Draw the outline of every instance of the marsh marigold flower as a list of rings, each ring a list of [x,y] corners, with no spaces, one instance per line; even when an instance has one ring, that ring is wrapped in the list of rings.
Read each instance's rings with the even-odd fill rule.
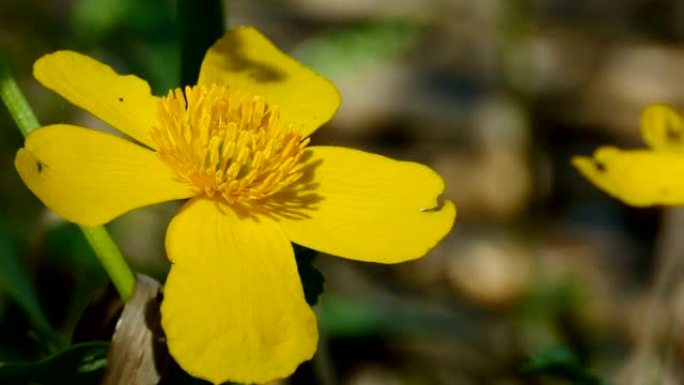
[[[161,314],[170,353],[188,373],[212,381],[263,382],[287,376],[315,353],[318,336],[315,316],[304,297],[291,242],[337,256],[368,262],[395,263],[422,257],[451,230],[456,208],[449,200],[438,200],[444,188],[442,179],[428,167],[346,148],[309,145],[309,136],[332,117],[341,100],[334,85],[280,51],[254,28],[242,27],[227,33],[206,52],[197,85],[169,91],[165,97],[152,96],[148,83],[132,75],[121,76],[99,61],[72,51],[57,51],[36,61],[33,74],[44,85],[130,137],[131,141],[108,133],[66,124],[49,125],[32,132],[17,154],[15,164],[24,182],[48,207],[69,221],[88,226],[103,224],[131,209],[164,201],[190,198],[170,223],[166,237],[166,251],[172,266],[165,285]]]
[[[581,173],[595,185],[612,196],[632,206],[671,205],[684,205],[684,131],[684,122],[678,112],[665,105],[655,104],[644,109],[641,118],[641,136],[649,149],[623,150],[608,146],[598,148],[592,157],[577,156],[573,158],[572,163]]]

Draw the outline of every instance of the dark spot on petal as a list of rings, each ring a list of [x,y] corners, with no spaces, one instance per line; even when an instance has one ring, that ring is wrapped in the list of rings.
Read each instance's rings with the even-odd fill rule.
[[[666,137],[668,141],[675,142],[681,142],[682,138],[681,133],[682,132],[671,126],[667,126],[666,131]]]
[[[43,170],[45,166],[42,162],[38,161],[36,161],[36,165],[38,173],[41,173]]]
[[[421,207],[420,212],[438,212],[442,210],[446,204],[445,199],[442,195],[440,195],[435,199],[437,200],[436,205],[435,207],[427,208],[422,208]]]
[[[245,52],[245,39],[243,35],[234,33],[235,34],[229,34],[224,38],[220,40],[212,48],[220,58],[221,64],[227,70],[233,72],[242,72],[259,83],[281,83],[287,80],[288,74],[283,69],[268,62],[258,61],[251,59]]]
[[[123,97],[119,97],[118,100],[119,102],[123,102],[124,100],[124,98]]]
[[[607,168],[606,165],[602,162],[594,160],[594,164],[597,170],[601,172],[605,172]]]

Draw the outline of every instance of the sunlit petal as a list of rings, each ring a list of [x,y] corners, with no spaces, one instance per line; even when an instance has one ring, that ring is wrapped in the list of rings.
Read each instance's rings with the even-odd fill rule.
[[[279,213],[279,219],[291,240],[302,245],[338,256],[365,261],[392,263],[418,258],[424,255],[442,239],[451,229],[455,218],[455,208],[452,202],[438,199],[444,188],[443,180],[432,170],[420,164],[393,160],[382,156],[344,148],[316,146],[309,149],[307,173],[294,188],[276,197],[284,201],[280,208],[276,202],[271,209]]]
[[[154,144],[149,134],[152,127],[156,123],[158,98],[154,97],[147,82],[133,75],[119,75],[109,66],[87,56],[73,51],[58,51],[41,57],[34,65],[34,75],[37,80],[63,97],[73,104],[89,112],[118,130],[153,148]]]
[[[641,132],[643,140],[654,150],[684,152],[684,121],[679,112],[666,105],[658,104],[653,104],[644,109],[641,116]]]
[[[244,383],[260,383],[290,375],[300,363],[312,357],[317,345],[317,328],[314,314],[305,301],[291,245],[277,223],[267,218],[242,217],[226,207],[220,208],[218,202],[202,199],[190,201],[173,220],[168,230],[166,243],[168,255],[173,265],[166,283],[162,308],[162,321],[171,354],[187,372],[195,376],[219,383],[228,380]]]
[[[572,163],[581,173],[595,185],[612,196],[628,204],[636,206],[647,206],[660,204],[671,205],[679,205],[684,203],[684,172],[684,156],[674,152],[663,152],[643,150],[629,151],[624,151],[611,147],[602,147],[595,152],[593,158],[580,156],[573,158]]]
[[[227,33],[209,49],[202,64],[198,84],[207,86],[213,84],[223,85],[264,97],[267,103],[279,106],[282,120],[300,126],[304,136],[309,135],[334,115],[340,103],[339,93],[333,84],[281,51],[257,30],[250,27],[240,27]]]
[[[70,125],[53,125],[41,128],[33,132],[27,137],[24,148],[20,149],[15,160],[16,167],[22,179],[35,195],[48,207],[67,220],[84,225],[100,225],[134,208],[170,200],[186,198],[193,194],[188,185],[178,182],[175,175],[159,158],[155,152],[126,140],[107,133]]]

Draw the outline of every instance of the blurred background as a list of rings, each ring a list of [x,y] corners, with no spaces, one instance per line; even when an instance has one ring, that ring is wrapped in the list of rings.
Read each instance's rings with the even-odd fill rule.
[[[255,25],[283,49],[336,82],[344,101],[336,117],[313,137],[314,143],[343,145],[428,164],[445,177],[446,197],[456,202],[459,215],[453,232],[423,260],[394,266],[372,265],[321,255],[314,262],[325,276],[325,291],[317,306],[323,342],[316,362],[282,383],[358,385],[486,384],[627,383],[637,374],[652,373],[661,383],[684,384],[679,367],[684,354],[684,320],[674,317],[683,306],[680,267],[684,252],[680,232],[684,216],[677,210],[631,209],[592,187],[569,166],[572,154],[589,154],[601,143],[640,148],[638,124],[641,109],[654,101],[684,107],[684,2],[676,0],[354,0],[232,0],[224,3],[227,26]],[[77,228],[50,214],[22,183],[13,166],[14,154],[24,141],[6,110],[0,107],[0,362],[36,362],[72,340],[88,340],[81,315],[105,295],[108,279]],[[124,73],[141,75],[159,95],[180,82],[177,4],[171,0],[3,0],[0,4],[0,50],[42,123],[67,122],[110,129],[38,84],[31,76],[32,62],[45,53],[66,48],[93,55]],[[166,227],[179,203],[137,209],[107,226],[135,269],[163,281],[168,268],[162,245]],[[88,318],[89,328],[112,321],[106,314]]]

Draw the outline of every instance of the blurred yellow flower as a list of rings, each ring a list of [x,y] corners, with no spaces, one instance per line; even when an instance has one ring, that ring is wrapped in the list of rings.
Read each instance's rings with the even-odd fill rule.
[[[651,149],[629,150],[622,150],[612,147],[602,147],[595,151],[593,157],[575,156],[571,162],[580,172],[585,177],[598,187],[617,199],[634,206],[669,205],[684,205],[684,142],[684,121],[678,112],[665,105],[656,104],[648,107],[643,111],[641,119],[641,131],[643,140]]]
[[[16,166],[24,182],[51,209],[68,220],[87,226],[103,224],[131,209],[164,201],[190,198],[169,225],[165,244],[172,266],[165,287],[161,318],[171,354],[187,372],[215,383],[227,381],[257,383],[287,376],[315,353],[318,337],[315,315],[305,301],[290,241],[343,258],[383,263],[394,263],[422,257],[450,231],[456,214],[453,202],[437,200],[444,188],[442,179],[428,167],[350,149],[324,146],[308,146],[310,134],[332,117],[339,104],[339,93],[331,83],[283,53],[255,29],[243,26],[228,33],[206,52],[197,85],[170,91],[166,97],[154,97],[145,81],[131,75],[123,76],[96,60],[71,51],[57,51],[36,61],[33,74],[41,83],[130,137],[130,141],[105,132],[64,124],[45,126],[30,134],[16,156]]]

